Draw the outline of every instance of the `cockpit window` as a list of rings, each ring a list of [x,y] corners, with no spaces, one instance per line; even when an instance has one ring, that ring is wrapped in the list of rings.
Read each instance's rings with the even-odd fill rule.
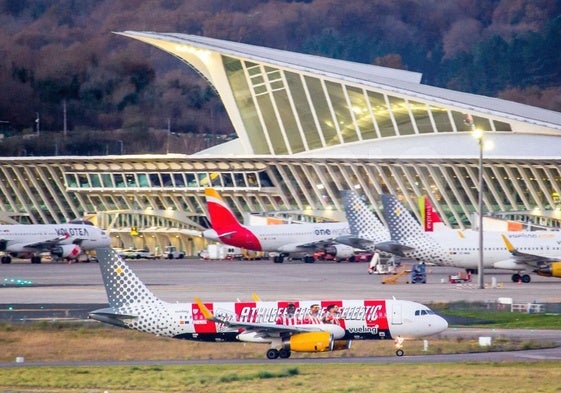
[[[436,313],[430,309],[423,309],[419,310],[416,310],[415,312],[415,316],[424,315],[432,315]]]

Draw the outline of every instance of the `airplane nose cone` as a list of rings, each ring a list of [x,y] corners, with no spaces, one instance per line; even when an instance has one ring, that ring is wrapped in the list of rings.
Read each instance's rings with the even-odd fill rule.
[[[438,319],[432,324],[433,329],[438,333],[443,331],[447,329],[448,327],[448,322],[443,318],[439,316],[438,315]]]

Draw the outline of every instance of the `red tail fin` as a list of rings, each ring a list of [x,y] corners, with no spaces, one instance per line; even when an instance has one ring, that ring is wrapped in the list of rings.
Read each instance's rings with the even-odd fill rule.
[[[248,250],[259,251],[263,251],[258,238],[251,231],[251,230],[240,223],[235,216],[233,212],[215,189],[211,188],[205,188],[205,194],[210,223],[212,227],[216,232],[219,238],[223,243],[237,247],[241,247]]]
[[[212,227],[217,233],[220,236],[226,233],[229,233],[238,229],[242,225],[237,219],[232,211],[217,191],[212,188],[205,188],[205,194],[209,216]]]
[[[438,213],[434,209],[428,198],[424,196],[420,196],[418,199],[420,212],[422,218],[422,222],[425,232],[430,232],[434,231],[434,223],[443,223]]]

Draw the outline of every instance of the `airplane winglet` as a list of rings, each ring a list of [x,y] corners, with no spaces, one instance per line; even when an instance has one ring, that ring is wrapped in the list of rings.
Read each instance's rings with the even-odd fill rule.
[[[208,320],[214,320],[215,318],[211,311],[204,305],[199,297],[195,297],[195,302],[198,306],[200,310],[204,317]]]
[[[261,300],[261,299],[256,293],[252,293],[252,297],[255,302],[260,302]]]
[[[503,233],[502,237],[506,247],[508,251],[512,253],[513,252],[517,250]]]

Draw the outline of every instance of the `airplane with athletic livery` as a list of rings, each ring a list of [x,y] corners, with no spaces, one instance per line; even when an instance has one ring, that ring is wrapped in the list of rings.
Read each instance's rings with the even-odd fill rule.
[[[286,257],[304,258],[304,262],[311,263],[315,261],[313,255],[315,251],[322,250],[339,260],[350,258],[354,253],[353,247],[337,243],[333,240],[340,236],[349,234],[349,228],[347,222],[335,223],[313,223],[247,226],[240,223],[233,212],[218,192],[212,188],[205,188],[205,194],[209,218],[212,228],[203,232],[203,238],[220,241],[225,244],[253,251],[270,252],[278,253],[273,262],[282,263]]]
[[[12,257],[23,258],[30,258],[32,263],[41,263],[41,254],[48,253],[62,258],[75,259],[84,251],[91,250],[100,247],[108,247],[111,243],[110,237],[102,230],[94,226],[91,222],[81,220],[63,224],[24,224],[0,225],[0,252],[4,253],[1,258],[1,264],[11,263]]]
[[[255,297],[252,301],[222,302],[203,303],[198,297],[192,303],[168,303],[156,297],[134,273],[116,251],[110,248],[101,248],[96,251],[108,300],[108,307],[90,312],[88,317],[105,323],[156,335],[189,340],[215,342],[237,342],[262,343],[270,346],[266,353],[267,359],[289,358],[292,352],[308,352],[315,353],[348,349],[352,340],[413,339],[435,335],[447,329],[448,325],[445,319],[435,314],[430,308],[415,302],[395,299],[387,300],[380,299],[340,300],[262,301]],[[396,354],[401,357],[404,353],[403,349],[398,347]]]
[[[436,265],[458,267],[473,271],[477,270],[479,262],[479,231],[446,230],[431,232],[425,232],[422,227],[394,195],[384,194],[381,197],[384,208],[383,212],[391,237],[391,241],[377,244],[377,249],[397,255]],[[512,281],[529,283],[532,277],[523,270],[530,270],[541,276],[552,277],[561,277],[561,231],[517,231],[511,232],[483,231],[484,238],[483,242],[484,250],[484,267],[489,268],[513,270],[517,271],[512,276]],[[348,217],[349,223],[352,218]]]

